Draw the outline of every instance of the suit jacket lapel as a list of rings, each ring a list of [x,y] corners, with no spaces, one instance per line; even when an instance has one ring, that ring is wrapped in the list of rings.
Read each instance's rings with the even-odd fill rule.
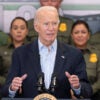
[[[66,52],[62,45],[62,43],[61,45],[58,41],[57,52],[57,53],[55,61],[54,73],[60,73],[60,71],[62,71],[64,60],[65,62],[66,57],[65,52]]]
[[[35,41],[31,44],[31,55],[30,55],[32,60],[34,61],[32,62],[34,67],[34,71],[35,70],[34,72],[37,74],[35,75],[40,75],[38,74],[42,72],[40,62],[40,58],[38,46],[38,41],[37,40]]]

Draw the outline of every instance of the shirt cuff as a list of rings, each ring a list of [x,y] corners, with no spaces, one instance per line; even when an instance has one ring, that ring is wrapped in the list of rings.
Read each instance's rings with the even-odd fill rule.
[[[9,86],[9,96],[10,98],[14,98],[17,91],[12,91]]]
[[[71,86],[72,90],[74,91],[76,95],[80,95],[81,91],[81,84],[80,87],[77,89],[76,89]]]

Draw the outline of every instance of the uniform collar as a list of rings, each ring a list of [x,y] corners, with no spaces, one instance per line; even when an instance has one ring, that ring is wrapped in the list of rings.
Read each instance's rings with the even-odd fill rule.
[[[15,47],[13,43],[10,43],[8,46],[9,49],[15,49]],[[25,45],[25,43],[24,43],[21,45]]]
[[[95,48],[89,44],[86,45],[88,46],[84,49],[79,49],[81,50],[83,54],[87,53],[91,54],[93,52],[92,49],[93,48]]]

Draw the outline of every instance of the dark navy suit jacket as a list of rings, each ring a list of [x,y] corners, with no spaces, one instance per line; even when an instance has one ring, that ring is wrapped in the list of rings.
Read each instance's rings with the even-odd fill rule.
[[[57,75],[57,85],[55,89],[54,95],[58,98],[70,98],[70,92],[69,92],[71,87],[70,86],[69,82],[66,76],[65,75],[65,71],[67,71],[71,74],[79,75],[78,76],[80,80],[81,88],[81,94],[79,95],[86,97],[84,98],[89,98],[92,94],[92,90],[90,84],[88,83],[86,71],[85,67],[86,67],[83,57],[80,51],[79,50],[72,47],[58,42],[57,51],[56,59],[54,69],[54,71]],[[5,87],[3,91],[3,95],[6,96],[8,96],[8,91],[9,85],[10,85],[13,78],[19,76],[19,77],[26,73],[27,73],[28,77],[23,81],[22,89],[22,93],[20,96],[17,92],[16,97],[25,97],[34,98],[37,94],[38,96],[37,86],[38,76],[41,71],[40,60],[39,50],[38,46],[38,42],[37,40],[27,45],[25,45],[16,49],[13,54],[12,59],[12,63],[11,68],[8,75],[7,81]]]

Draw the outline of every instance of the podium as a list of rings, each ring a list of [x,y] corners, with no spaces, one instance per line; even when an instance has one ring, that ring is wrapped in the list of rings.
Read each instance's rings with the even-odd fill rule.
[[[61,98],[63,99],[58,99],[54,96],[50,94],[46,93],[41,93],[43,94],[40,94],[33,98],[3,98],[0,100],[73,100],[73,99],[65,99]],[[78,100],[92,100],[90,99],[77,99]],[[74,100],[77,100],[75,99]]]

